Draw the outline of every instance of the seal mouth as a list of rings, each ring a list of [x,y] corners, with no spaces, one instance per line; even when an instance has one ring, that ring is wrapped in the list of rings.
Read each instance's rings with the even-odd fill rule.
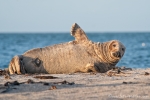
[[[119,51],[114,53],[113,52],[113,56],[119,58],[121,58],[122,57],[120,52]]]

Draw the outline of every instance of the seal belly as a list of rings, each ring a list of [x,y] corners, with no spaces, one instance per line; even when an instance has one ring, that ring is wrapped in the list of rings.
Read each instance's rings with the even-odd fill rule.
[[[43,63],[44,67],[48,73],[66,73],[70,72],[70,73],[74,72],[79,69],[85,66],[86,66],[87,63],[92,62],[94,61],[92,57],[86,52],[87,48],[80,44],[64,43],[65,44],[60,44],[56,45],[43,48],[42,52],[44,56],[43,59]]]

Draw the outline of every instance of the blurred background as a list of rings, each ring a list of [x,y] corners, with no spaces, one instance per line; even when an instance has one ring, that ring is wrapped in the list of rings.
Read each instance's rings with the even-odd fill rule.
[[[67,0],[63,1],[39,0],[10,0],[8,1],[4,0],[0,2],[0,68],[4,68],[8,67],[8,65],[12,57],[16,55],[22,54],[26,51],[33,48],[43,47],[55,44],[71,41],[74,39],[70,34],[70,28],[73,23],[78,23],[87,34],[90,39],[95,42],[103,42],[111,40],[116,39],[122,42],[126,47],[126,52],[124,56],[121,60],[117,65],[119,66],[123,66],[135,68],[150,68],[150,12],[149,14],[150,5],[149,7],[150,1],[148,0],[97,0],[93,1],[89,0],[79,0],[73,1]]]

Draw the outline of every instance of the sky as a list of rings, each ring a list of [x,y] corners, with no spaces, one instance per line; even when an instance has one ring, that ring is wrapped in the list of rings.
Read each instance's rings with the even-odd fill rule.
[[[0,0],[0,33],[6,32],[62,32],[70,32],[71,25],[76,22],[77,23],[81,26],[84,31],[89,32],[150,32],[150,0]]]

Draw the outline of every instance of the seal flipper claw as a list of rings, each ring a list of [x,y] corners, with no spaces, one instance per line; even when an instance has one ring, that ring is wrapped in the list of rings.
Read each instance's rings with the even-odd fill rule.
[[[75,37],[75,41],[80,42],[82,42],[89,41],[89,40],[85,33],[80,27],[77,23],[74,23],[71,28],[71,35]]]

